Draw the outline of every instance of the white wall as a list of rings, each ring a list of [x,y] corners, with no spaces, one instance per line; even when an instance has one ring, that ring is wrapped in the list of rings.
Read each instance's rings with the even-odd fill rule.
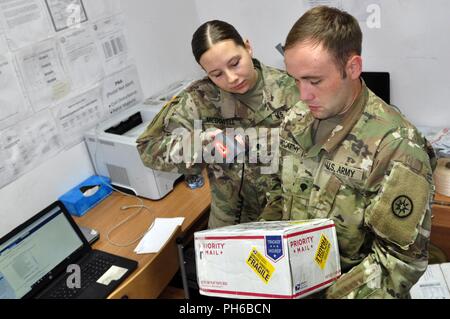
[[[198,16],[201,23],[214,19],[222,20],[232,24],[243,37],[249,39],[254,49],[254,57],[260,59],[263,63],[280,68],[284,68],[283,57],[274,47],[279,43],[283,43],[288,32],[294,21],[305,11],[302,1],[298,1],[246,0],[230,0],[226,1],[218,0],[196,0]]]
[[[363,48],[364,70],[369,71],[388,71],[391,75],[391,102],[399,107],[415,125],[444,126],[450,125],[450,108],[446,105],[450,98],[450,82],[447,77],[450,66],[450,42],[448,38],[450,31],[450,23],[448,17],[450,10],[450,0],[341,0],[334,3],[342,3],[343,8],[359,18],[364,35]],[[196,0],[198,15],[201,22],[217,18],[230,22],[236,27],[243,37],[248,37],[253,44],[255,51],[255,56],[267,64],[284,68],[282,57],[273,47],[281,41],[283,44],[290,28],[307,8],[308,0],[287,0],[283,1],[263,0]],[[369,4],[378,4],[381,9],[381,29],[369,29],[365,20],[371,15],[365,11]]]
[[[134,0],[130,1],[122,0],[122,7],[127,17],[128,32],[127,37],[131,51],[131,55],[135,57],[143,91],[145,98],[176,81],[184,79],[188,76],[194,76],[199,74],[199,70],[193,57],[190,44],[192,34],[198,26],[198,20],[194,0]]]
[[[366,70],[385,70],[391,72],[391,101],[401,109],[415,125],[450,126],[450,108],[446,105],[450,98],[450,82],[447,77],[450,69],[450,42],[448,38],[450,31],[450,21],[447,16],[450,11],[450,1],[444,0],[432,0],[428,1],[418,0],[383,0],[381,4],[381,29],[364,29],[365,35],[363,56]]]

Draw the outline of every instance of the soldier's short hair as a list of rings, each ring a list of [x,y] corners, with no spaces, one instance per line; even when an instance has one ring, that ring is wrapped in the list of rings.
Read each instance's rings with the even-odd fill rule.
[[[228,23],[223,21],[217,20],[212,20],[202,24],[195,32],[193,35],[191,43],[192,51],[197,63],[199,63],[201,56],[210,48],[215,44],[222,41],[229,40],[233,40],[237,46],[238,45],[245,47],[244,40],[234,27]]]
[[[345,77],[345,67],[349,57],[353,54],[361,55],[362,47],[362,33],[358,22],[353,16],[346,12],[335,8],[324,6],[319,6],[311,9],[300,17],[293,26],[287,36],[284,48],[286,50],[294,46],[299,43],[310,41],[318,45],[322,45],[334,58],[338,66],[343,72],[343,77]]]

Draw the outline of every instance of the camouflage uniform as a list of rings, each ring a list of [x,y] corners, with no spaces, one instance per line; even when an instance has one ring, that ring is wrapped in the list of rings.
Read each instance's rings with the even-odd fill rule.
[[[189,174],[199,174],[205,164],[196,164],[195,159],[202,155],[193,149],[191,159],[184,163],[178,164],[168,161],[168,154],[178,153],[182,148],[182,142],[179,138],[175,138],[172,133],[176,129],[182,127],[190,132],[194,132],[194,120],[202,120],[202,130],[213,128],[224,130],[228,128],[237,128],[264,127],[268,128],[279,127],[284,116],[288,109],[298,101],[298,91],[292,78],[284,72],[264,65],[254,59],[254,65],[261,70],[264,83],[262,104],[257,109],[253,109],[243,104],[232,94],[221,90],[207,78],[195,82],[165,106],[137,141],[140,154],[144,164],[154,169]],[[260,168],[261,164],[256,163],[250,164],[246,163],[216,164],[207,164],[207,171],[211,187],[212,201],[209,222],[209,227],[214,228],[244,222],[255,221],[261,213],[266,203],[266,192],[271,187],[274,175],[261,175]]]
[[[432,173],[436,163],[433,149],[420,133],[400,114],[371,92],[363,82],[363,89],[341,123],[333,130],[326,143],[313,145],[311,136],[314,119],[307,106],[300,102],[290,110],[282,124],[280,136],[282,160],[282,188],[272,192],[270,202],[262,215],[264,220],[330,218],[335,221],[341,259],[341,266],[344,273],[325,293],[327,298],[408,298],[410,289],[426,269],[428,260],[428,247],[431,224],[431,202],[434,192]]]

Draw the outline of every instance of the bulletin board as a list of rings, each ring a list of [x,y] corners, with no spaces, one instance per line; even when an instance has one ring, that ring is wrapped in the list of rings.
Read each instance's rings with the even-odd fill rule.
[[[0,4],[0,189],[60,152],[69,149],[83,141],[83,133],[105,119],[142,101],[142,91],[135,64],[128,50],[123,13],[119,0],[3,0]]]

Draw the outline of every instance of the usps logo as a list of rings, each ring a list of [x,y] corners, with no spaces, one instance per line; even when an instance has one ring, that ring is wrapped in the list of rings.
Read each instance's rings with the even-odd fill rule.
[[[272,261],[276,262],[284,255],[283,248],[282,236],[265,236],[265,248],[266,256],[272,260]]]

